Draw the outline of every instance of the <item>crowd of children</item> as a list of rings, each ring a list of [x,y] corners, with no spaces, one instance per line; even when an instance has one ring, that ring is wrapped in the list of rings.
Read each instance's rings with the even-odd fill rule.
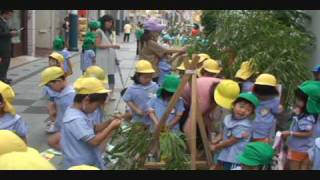
[[[280,102],[281,96],[281,90],[275,75],[267,73],[254,73],[250,60],[243,62],[233,79],[225,79],[222,75],[223,68],[216,59],[202,53],[198,54],[199,60],[196,65],[197,84],[198,92],[199,109],[204,117],[206,132],[209,138],[210,150],[214,155],[212,160],[214,164],[213,169],[236,170],[260,170],[271,169],[276,150],[272,146],[277,130],[277,116],[285,110]],[[48,139],[48,144],[53,148],[62,152],[64,169],[76,170],[89,169],[107,169],[108,167],[103,160],[103,155],[107,143],[115,129],[119,128],[125,116],[114,116],[109,120],[105,120],[104,110],[107,99],[111,92],[108,88],[108,79],[104,70],[100,67],[95,65],[95,47],[96,31],[100,25],[97,20],[89,23],[90,31],[85,36],[82,48],[80,68],[83,74],[72,85],[68,83],[68,78],[72,73],[70,54],[64,47],[64,39],[56,38],[53,45],[54,52],[49,56],[48,66],[41,74],[40,86],[43,87],[43,93],[47,100],[47,104],[49,117],[48,132],[52,133]],[[157,44],[155,37],[161,27],[152,21],[146,23],[145,34],[141,41],[152,44],[146,49],[142,49],[140,53],[141,57],[145,57],[136,62],[132,85],[122,92],[122,98],[127,106],[126,118],[133,123],[141,122],[149,126],[150,131],[154,131],[166,110],[171,99],[178,89],[191,61],[182,62],[174,70],[171,63],[180,55],[185,53],[185,49],[170,49],[172,39],[169,35],[163,36],[163,45]],[[288,120],[291,124],[289,128],[280,132],[282,140],[286,142],[288,148],[286,169],[295,170],[302,170],[309,169],[320,170],[320,116],[320,65],[312,69],[314,80],[305,81],[295,90],[295,103],[292,109],[292,117]],[[15,109],[12,104],[15,96],[12,87],[0,81],[0,136],[5,138],[0,138],[0,169],[45,169],[52,170],[56,169],[51,163],[43,158],[38,151],[28,146],[26,137],[28,128],[22,117],[16,114]],[[166,126],[175,133],[185,133],[188,140],[192,138],[190,134],[191,100],[191,86],[187,83],[182,93],[166,121]],[[158,47],[160,52],[156,52],[158,61],[147,60]],[[224,110],[225,115],[217,116],[217,110]],[[210,136],[214,131],[215,137]],[[177,56],[171,56],[175,52]]]

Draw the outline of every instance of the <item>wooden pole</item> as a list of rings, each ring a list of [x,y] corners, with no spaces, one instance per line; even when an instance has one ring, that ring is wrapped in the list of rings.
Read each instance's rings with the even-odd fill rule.
[[[166,123],[166,121],[170,113],[176,104],[178,100],[181,96],[183,92],[185,86],[188,82],[192,74],[186,72],[186,73],[183,77],[181,82],[177,90],[173,96],[170,100],[167,108],[166,111],[160,120],[158,125],[157,125],[155,130],[153,136],[152,140],[148,149],[145,153],[141,155],[140,159],[140,163],[143,164],[144,164],[146,157],[146,156],[153,148],[153,147],[157,145],[159,140],[160,132],[161,127],[165,125]],[[195,56],[192,61],[191,66],[190,64],[189,70],[195,70],[197,62],[198,62],[199,58],[199,56]]]
[[[193,74],[192,76],[191,95],[191,137],[189,140],[191,141],[190,146],[191,144],[191,150],[190,148],[191,154],[191,170],[196,170],[196,163],[195,165],[197,152],[196,143],[196,134],[197,110],[197,89],[196,78],[196,74]]]

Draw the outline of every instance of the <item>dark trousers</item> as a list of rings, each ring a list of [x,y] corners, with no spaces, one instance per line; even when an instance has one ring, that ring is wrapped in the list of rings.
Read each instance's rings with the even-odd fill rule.
[[[7,77],[7,73],[9,68],[10,62],[10,57],[5,57],[7,58],[1,58],[2,60],[0,63],[0,80],[5,80]]]
[[[123,42],[124,40],[124,42],[129,42],[130,34],[125,33],[124,36]],[[128,41],[126,41],[126,40],[127,40]]]
[[[139,55],[140,46],[140,42],[141,41],[137,40],[137,44],[136,55]]]

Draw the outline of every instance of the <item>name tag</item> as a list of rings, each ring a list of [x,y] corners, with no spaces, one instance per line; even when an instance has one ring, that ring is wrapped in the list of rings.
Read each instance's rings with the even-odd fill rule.
[[[263,116],[267,116],[265,115],[269,114],[270,110],[266,108],[262,108],[264,109],[261,109],[260,114]]]

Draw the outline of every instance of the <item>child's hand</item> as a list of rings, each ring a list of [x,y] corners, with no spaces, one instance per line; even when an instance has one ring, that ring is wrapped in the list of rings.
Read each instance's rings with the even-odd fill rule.
[[[283,138],[288,138],[286,137],[290,136],[290,131],[283,131],[282,130],[281,135]]]
[[[210,145],[210,148],[211,152],[215,152],[219,150],[218,149],[217,145]]]
[[[111,129],[115,129],[119,128],[121,124],[121,120],[119,119],[116,119],[112,120],[112,121],[110,125]]]

